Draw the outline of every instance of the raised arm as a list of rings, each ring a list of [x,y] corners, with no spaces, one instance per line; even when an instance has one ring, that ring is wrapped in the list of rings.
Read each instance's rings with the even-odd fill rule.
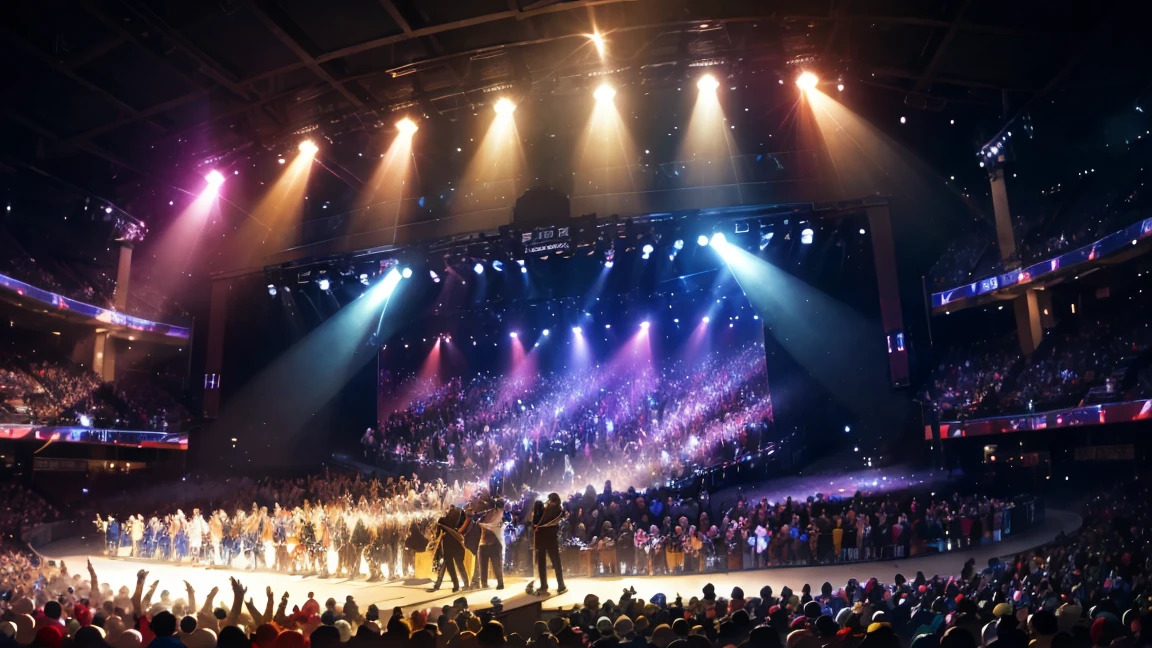
[[[275,596],[272,589],[269,585],[266,590],[267,598],[266,605],[263,613],[262,618],[265,623],[271,622],[273,618]]]
[[[91,583],[89,597],[90,602],[93,608],[98,608],[102,603],[102,593],[101,593],[95,569],[90,560],[87,560],[87,567]]]
[[[142,569],[137,572],[137,582],[132,596],[133,616],[138,619],[143,617],[142,608],[142,600],[144,584],[149,572]]]
[[[233,577],[229,577],[234,596],[233,603],[229,611],[229,615],[226,619],[225,625],[238,625],[244,602],[244,595],[247,591],[238,580]]]
[[[217,587],[213,587],[208,594],[206,598],[203,606],[200,611],[200,613],[204,613],[211,614],[213,611],[213,607],[214,599],[218,592],[219,591]],[[191,610],[191,603],[190,608]]]
[[[197,610],[195,595],[195,591],[193,587],[186,579],[184,582],[186,588],[187,598],[187,609],[191,614],[195,614]]]

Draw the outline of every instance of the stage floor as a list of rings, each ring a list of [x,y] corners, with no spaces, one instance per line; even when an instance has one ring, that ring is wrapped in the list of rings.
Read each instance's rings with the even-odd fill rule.
[[[1080,527],[1081,517],[1071,512],[1049,509],[1044,523],[1036,529],[1004,541],[966,551],[868,563],[776,568],[736,572],[663,576],[567,578],[568,593],[544,600],[544,610],[568,609],[592,592],[603,600],[618,599],[624,587],[635,587],[638,596],[647,599],[660,592],[672,599],[678,592],[687,598],[699,594],[706,583],[713,583],[718,593],[725,596],[737,585],[752,597],[766,584],[778,592],[785,584],[798,591],[805,582],[818,589],[825,580],[837,587],[854,577],[861,581],[874,576],[889,584],[898,572],[910,578],[919,570],[929,575],[958,572],[967,558],[974,557],[978,566],[986,565],[988,558],[1009,556],[1050,541],[1061,532],[1069,533]],[[115,588],[134,584],[137,570],[149,570],[149,581],[160,580],[159,590],[169,590],[173,599],[184,597],[184,580],[194,585],[199,603],[212,587],[221,588],[217,600],[231,604],[228,576],[236,576],[247,588],[259,607],[263,607],[265,587],[272,586],[278,600],[283,591],[290,594],[290,605],[300,605],[311,591],[321,603],[330,596],[342,603],[347,595],[353,595],[362,610],[375,603],[383,614],[398,605],[406,612],[423,608],[437,610],[461,595],[452,595],[449,581],[441,591],[429,594],[426,582],[371,583],[361,580],[293,576],[267,571],[252,572],[235,569],[208,568],[107,557],[91,552],[83,539],[55,542],[38,550],[46,558],[66,562],[71,573],[83,573],[87,559],[91,559],[100,580]],[[500,596],[508,610],[538,599],[524,594],[528,578],[505,578],[505,591],[490,589],[465,593],[471,608],[486,609],[492,596]]]

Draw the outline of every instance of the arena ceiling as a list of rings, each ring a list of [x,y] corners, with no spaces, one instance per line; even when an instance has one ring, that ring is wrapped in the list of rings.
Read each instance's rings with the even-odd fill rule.
[[[509,84],[526,92],[562,92],[567,79],[589,73],[595,55],[586,36],[595,30],[611,36],[610,63],[650,71],[718,58],[731,67],[771,64],[783,71],[791,61],[814,60],[829,74],[841,74],[885,90],[915,109],[940,110],[955,103],[1013,110],[1073,79],[1076,65],[1112,40],[1107,33],[1124,2],[1083,3],[889,0],[487,0],[420,2],[413,0],[245,0],[144,2],[135,0],[9,2],[1,9],[0,48],[6,60],[3,150],[8,164],[27,164],[93,189],[142,180],[171,181],[171,170],[255,146],[273,146],[287,136],[309,129],[342,130],[378,121],[400,106],[415,104],[442,115],[471,106],[486,89]]]

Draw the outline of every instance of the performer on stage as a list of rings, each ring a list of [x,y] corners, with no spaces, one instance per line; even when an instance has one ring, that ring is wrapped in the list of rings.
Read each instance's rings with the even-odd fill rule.
[[[464,525],[462,510],[453,504],[444,516],[438,520],[437,526],[440,533],[440,546],[443,556],[444,567],[453,582],[453,593],[459,592],[462,579],[466,586],[468,577],[464,564],[465,550],[465,540],[461,530]],[[438,590],[442,582],[438,581],[432,590]]]
[[[496,590],[504,590],[503,571],[503,559],[505,546],[504,521],[504,513],[505,503],[503,499],[497,498],[489,502],[490,508],[482,513],[482,517],[479,523],[482,533],[479,548],[479,583],[481,588],[485,589],[489,588],[488,579],[490,566],[496,581]]]
[[[534,539],[537,555],[537,566],[541,585],[536,594],[544,596],[549,595],[546,568],[546,559],[550,559],[555,572],[559,595],[568,591],[564,584],[559,548],[558,527],[565,516],[558,493],[550,493],[546,504],[537,501],[533,516],[533,524],[535,531]]]

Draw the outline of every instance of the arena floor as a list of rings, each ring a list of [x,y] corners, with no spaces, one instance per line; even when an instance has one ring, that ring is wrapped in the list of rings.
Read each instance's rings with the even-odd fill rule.
[[[918,570],[928,575],[958,571],[967,557],[974,557],[978,565],[984,565],[990,557],[1010,555],[1043,544],[1062,532],[1069,533],[1080,527],[1081,517],[1071,512],[1048,509],[1045,523],[1036,529],[997,544],[981,547],[972,552],[956,552],[905,559],[857,564],[779,568],[740,572],[663,576],[576,578],[567,579],[568,593],[546,599],[544,610],[567,608],[582,601],[585,595],[593,592],[603,600],[618,598],[624,587],[632,587],[646,599],[659,592],[671,597],[680,592],[686,597],[698,594],[706,583],[715,584],[718,593],[725,594],[740,585],[751,596],[766,584],[778,591],[786,584],[797,590],[806,582],[818,588],[825,580],[838,586],[853,577],[862,580],[875,576],[888,583],[897,572],[910,577]],[[437,609],[455,599],[449,585],[437,593],[426,592],[427,582],[372,583],[335,578],[299,577],[267,571],[254,572],[110,558],[90,552],[84,540],[76,539],[49,544],[39,550],[45,558],[65,561],[71,572],[82,571],[90,558],[100,579],[116,588],[123,584],[132,585],[139,568],[150,571],[149,580],[160,580],[159,590],[169,589],[173,599],[184,596],[184,580],[194,585],[200,603],[212,587],[220,587],[219,599],[231,604],[228,576],[235,576],[246,586],[259,607],[263,607],[265,587],[271,585],[277,596],[288,591],[291,604],[303,603],[310,591],[322,602],[330,596],[341,602],[351,593],[363,609],[373,602],[383,611],[399,605],[406,613],[421,608]],[[466,593],[470,606],[476,609],[488,608],[491,597],[499,595],[508,610],[537,598],[525,595],[526,578],[506,578],[506,589],[500,593],[493,589]]]

